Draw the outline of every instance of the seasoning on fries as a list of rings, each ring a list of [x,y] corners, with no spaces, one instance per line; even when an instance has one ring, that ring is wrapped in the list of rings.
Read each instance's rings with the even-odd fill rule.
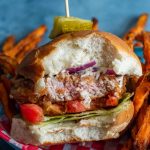
[[[142,33],[146,25],[148,18],[148,14],[147,13],[143,13],[142,16],[141,14],[135,26],[131,28],[123,38],[132,49],[133,49],[133,41],[135,40],[136,36],[137,36]]]

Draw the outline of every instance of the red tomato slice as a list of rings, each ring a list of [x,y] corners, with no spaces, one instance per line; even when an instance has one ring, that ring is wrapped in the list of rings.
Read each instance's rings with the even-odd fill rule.
[[[20,108],[22,116],[25,120],[31,123],[37,123],[43,121],[44,116],[42,108],[35,104],[23,104],[19,106],[21,107]]]
[[[81,101],[67,101],[66,105],[67,111],[67,113],[74,113],[86,111],[86,109]]]
[[[108,96],[108,99],[106,99],[106,106],[113,106],[111,107],[116,106],[118,105],[118,99],[114,96]]]

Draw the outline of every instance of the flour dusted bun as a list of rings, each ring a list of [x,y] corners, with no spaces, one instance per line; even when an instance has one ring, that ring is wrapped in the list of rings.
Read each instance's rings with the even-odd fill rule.
[[[54,75],[58,73],[62,70],[70,67],[82,65],[94,60],[96,61],[96,65],[101,69],[105,69],[110,68],[114,70],[116,74],[125,75],[134,75],[141,76],[142,72],[141,64],[138,58],[132,50],[128,46],[124,41],[114,35],[105,32],[93,31],[81,31],[77,32],[65,34],[55,39],[51,42],[41,47],[36,49],[29,54],[22,62],[18,69],[17,73],[25,77],[34,81],[39,89],[45,86],[44,83],[44,76],[50,76]]]
[[[74,122],[72,121],[54,124],[40,125],[30,125],[20,118],[13,118],[12,122],[11,135],[14,138],[19,141],[23,142],[27,144],[40,145],[54,144],[69,143],[76,142],[105,140],[117,138],[120,136],[120,132],[122,132],[127,126],[131,120],[133,116],[134,110],[133,103],[130,101],[128,101],[123,103],[120,110],[110,114],[86,119],[82,119],[78,122]]]

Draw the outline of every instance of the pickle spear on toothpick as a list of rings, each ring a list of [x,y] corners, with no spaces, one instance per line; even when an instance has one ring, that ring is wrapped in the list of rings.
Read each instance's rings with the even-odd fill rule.
[[[72,16],[70,17],[69,7],[68,0],[65,0],[66,16],[58,16],[54,18],[54,22],[52,31],[51,32],[49,37],[53,39],[54,38],[60,35],[65,33],[78,31],[85,30],[92,30],[92,26],[93,24],[91,20],[87,20],[78,18],[76,17],[72,17]]]

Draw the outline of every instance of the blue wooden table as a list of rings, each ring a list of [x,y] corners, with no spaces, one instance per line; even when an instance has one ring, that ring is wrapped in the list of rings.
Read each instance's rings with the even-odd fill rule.
[[[53,16],[65,15],[64,0],[0,0],[0,43],[2,43],[7,36],[11,34],[15,35],[18,41],[20,39],[24,36],[38,26],[42,24],[46,24],[48,28],[48,31],[44,38],[43,42],[40,44],[43,44],[49,41],[48,36],[53,24]],[[142,12],[146,12],[150,14],[150,0],[93,0],[70,0],[70,14],[73,16],[79,17],[87,19],[91,19],[92,17],[96,17],[99,19],[99,23],[100,29],[106,31],[111,32],[121,37],[135,22],[137,18]],[[7,144],[0,140],[0,150],[13,150]],[[147,26],[147,30],[150,30],[150,20]]]

